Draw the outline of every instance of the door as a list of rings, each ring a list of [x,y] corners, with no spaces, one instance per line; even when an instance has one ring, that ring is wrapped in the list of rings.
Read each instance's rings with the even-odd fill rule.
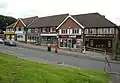
[[[72,48],[73,47],[72,44],[72,39],[68,39],[67,42],[67,46],[68,48]]]
[[[60,47],[65,47],[66,49],[67,45],[67,39],[66,38],[62,38],[61,40],[60,38]]]

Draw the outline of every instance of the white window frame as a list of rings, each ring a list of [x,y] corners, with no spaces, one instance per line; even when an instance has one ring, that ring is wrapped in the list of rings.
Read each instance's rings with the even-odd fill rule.
[[[68,32],[68,30],[66,29],[61,29],[61,34],[67,34]]]
[[[56,32],[56,27],[50,27],[50,32]]]
[[[47,28],[42,28],[42,32],[47,32]]]
[[[27,29],[29,30],[26,32],[31,33],[31,29]]]
[[[72,34],[79,34],[80,30],[78,29],[72,29]]]
[[[85,29],[85,34],[88,34],[88,29]]]
[[[35,28],[35,33],[38,33],[39,31],[39,29],[37,28]]]

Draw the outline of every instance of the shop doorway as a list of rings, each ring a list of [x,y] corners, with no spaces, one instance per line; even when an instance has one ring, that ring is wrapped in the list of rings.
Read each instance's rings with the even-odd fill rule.
[[[68,39],[67,42],[67,47],[69,48],[73,48],[72,43],[72,39]]]

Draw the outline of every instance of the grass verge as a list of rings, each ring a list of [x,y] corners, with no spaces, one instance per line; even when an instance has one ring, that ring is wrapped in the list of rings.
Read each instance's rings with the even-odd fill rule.
[[[9,56],[8,54],[0,53],[0,83],[108,83],[108,79],[109,75],[107,73],[101,72],[97,72],[89,70],[80,69],[72,68],[67,68],[60,66],[53,65],[40,63],[35,62],[21,59],[14,56]]]

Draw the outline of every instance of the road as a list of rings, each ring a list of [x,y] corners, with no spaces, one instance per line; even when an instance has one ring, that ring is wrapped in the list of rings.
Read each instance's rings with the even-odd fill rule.
[[[86,69],[88,69],[100,71],[104,71],[105,63],[105,62],[93,60],[82,58],[76,58],[71,56],[67,56],[60,54],[48,52],[36,50],[29,49],[21,47],[12,47],[1,45],[0,46],[0,52],[2,52],[14,55],[21,58],[35,61],[42,62],[47,62],[53,64],[57,64],[57,62],[61,62],[65,64],[66,65],[73,67],[81,68]],[[120,73],[120,64],[111,63],[112,69],[111,71],[113,72],[117,72]]]

